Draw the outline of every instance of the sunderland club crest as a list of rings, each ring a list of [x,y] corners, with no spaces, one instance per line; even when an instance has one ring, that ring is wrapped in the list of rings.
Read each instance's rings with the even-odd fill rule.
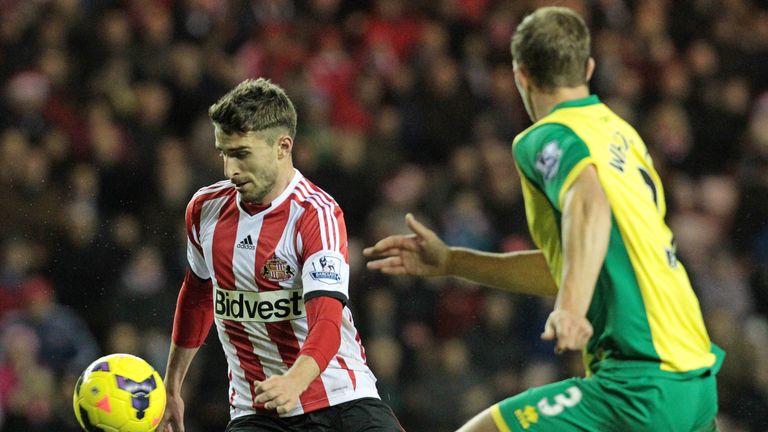
[[[266,261],[261,271],[262,278],[273,282],[280,282],[288,280],[294,276],[295,272],[288,262],[274,255]]]

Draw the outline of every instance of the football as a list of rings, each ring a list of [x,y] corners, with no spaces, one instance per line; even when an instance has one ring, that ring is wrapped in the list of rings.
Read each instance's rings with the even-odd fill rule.
[[[98,359],[88,366],[76,383],[73,399],[74,412],[81,427],[87,432],[153,432],[163,417],[166,403],[166,394],[163,381],[155,369],[143,359],[129,354],[111,354]]]

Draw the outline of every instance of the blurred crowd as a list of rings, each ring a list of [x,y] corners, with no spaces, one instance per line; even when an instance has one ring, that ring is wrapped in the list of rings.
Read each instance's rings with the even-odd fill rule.
[[[450,243],[497,252],[530,248],[518,179],[510,153],[511,138],[530,124],[515,88],[509,50],[510,36],[523,16],[535,7],[555,3],[579,10],[592,30],[597,70],[591,86],[606,104],[636,126],[645,138],[666,187],[667,219],[676,234],[679,255],[694,282],[712,338],[728,352],[719,380],[722,431],[768,431],[768,2],[761,0],[407,0],[0,0],[0,389],[0,431],[78,431],[71,408],[72,385],[84,367],[103,353],[126,352],[143,356],[163,373],[176,297],[185,269],[184,208],[194,191],[224,177],[206,107],[245,77],[268,77],[285,88],[300,113],[293,161],[304,174],[334,196],[346,212],[351,266],[350,301],[383,399],[392,406],[408,431],[449,432],[488,405],[524,389],[583,372],[579,355],[556,356],[538,339],[551,303],[455,281],[390,278],[366,272],[360,250],[380,237],[407,231],[402,215],[411,210]],[[196,359],[184,388],[189,432],[221,431],[228,420],[226,364],[213,332]]]

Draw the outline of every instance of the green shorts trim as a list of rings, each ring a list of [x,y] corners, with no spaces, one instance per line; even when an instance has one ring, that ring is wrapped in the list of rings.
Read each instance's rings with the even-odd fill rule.
[[[496,404],[491,407],[490,411],[495,424],[499,432],[512,432],[507,424],[505,419],[504,419],[500,409],[499,404]]]
[[[716,378],[711,374],[686,380],[675,380],[656,377],[618,378],[598,375],[587,378],[575,378],[532,389],[493,405],[490,411],[499,432],[561,432],[574,431],[617,432],[650,432],[667,431],[684,432],[712,430],[717,410]]]

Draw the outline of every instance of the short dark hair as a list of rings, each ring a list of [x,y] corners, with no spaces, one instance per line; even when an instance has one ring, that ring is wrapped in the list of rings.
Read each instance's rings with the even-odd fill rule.
[[[208,113],[211,120],[221,128],[223,132],[229,135],[234,133],[243,134],[250,132],[257,132],[276,127],[286,128],[293,139],[296,133],[297,115],[293,104],[283,89],[266,78],[258,79],[247,79],[228,92],[209,108]]]
[[[563,7],[542,7],[524,18],[512,37],[511,48],[513,59],[520,65],[524,67],[535,84],[543,89],[550,90],[559,87],[571,87],[586,84],[586,68],[590,53],[590,33],[584,21],[574,10]]]

